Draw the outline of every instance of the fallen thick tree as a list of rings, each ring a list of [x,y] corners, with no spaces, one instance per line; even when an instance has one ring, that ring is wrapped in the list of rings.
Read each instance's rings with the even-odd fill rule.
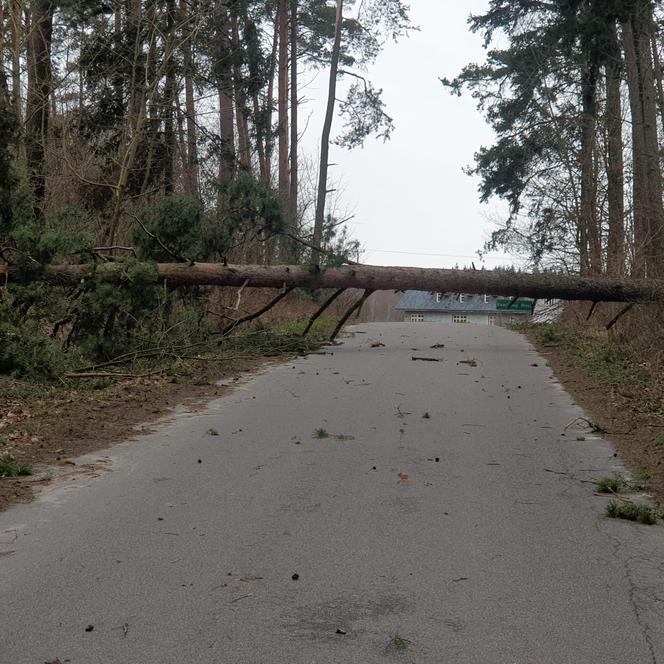
[[[612,302],[638,302],[645,303],[664,302],[664,281],[616,279],[594,277],[578,277],[547,273],[534,274],[517,272],[484,270],[476,271],[410,267],[392,267],[361,265],[321,268],[314,266],[289,266],[227,265],[211,263],[179,264],[156,264],[156,278],[170,286],[221,286],[240,287],[244,286],[272,288],[337,289],[355,288],[367,291],[386,290],[417,290],[443,292],[481,293],[504,296]],[[120,283],[126,279],[123,263],[110,262],[96,265],[48,265],[38,275],[32,274],[29,279],[41,279],[53,284],[65,285],[77,283],[94,273],[96,278],[105,282]],[[18,273],[12,266],[5,266],[5,280],[21,279]]]

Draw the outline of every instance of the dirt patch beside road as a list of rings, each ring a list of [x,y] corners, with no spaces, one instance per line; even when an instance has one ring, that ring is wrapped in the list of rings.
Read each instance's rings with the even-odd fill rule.
[[[109,446],[150,428],[150,424],[181,404],[193,409],[203,407],[209,400],[227,393],[242,375],[273,362],[286,360],[290,357],[315,351],[326,337],[335,321],[321,321],[306,339],[299,336],[302,327],[294,324],[293,329],[260,331],[233,339],[231,348],[216,356],[213,351],[183,360],[174,361],[143,377],[110,380],[103,372],[81,381],[47,385],[0,377],[0,511],[15,502],[29,501],[37,490],[49,482],[52,476],[75,465],[74,458]],[[3,477],[3,458],[12,460],[33,472],[27,476]]]
[[[267,357],[232,362],[222,369],[216,368],[207,374],[203,371],[193,378],[175,379],[162,376],[127,380],[102,389],[53,387],[14,385],[13,390],[8,379],[0,379],[0,388],[5,394],[15,392],[13,396],[0,397],[0,454],[11,454],[33,468],[33,476],[0,479],[0,511],[15,502],[29,501],[36,490],[48,483],[53,474],[50,466],[72,467],[74,457],[108,447],[112,444],[129,438],[142,430],[149,430],[150,423],[165,415],[174,407],[181,404],[193,409],[201,408],[211,399],[221,396],[229,391],[242,374],[256,369],[267,362]]]

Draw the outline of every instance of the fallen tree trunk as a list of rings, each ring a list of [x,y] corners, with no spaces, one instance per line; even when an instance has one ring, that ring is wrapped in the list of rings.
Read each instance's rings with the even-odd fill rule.
[[[167,263],[156,266],[158,280],[172,286],[214,286],[282,288],[298,287],[308,289],[339,288],[354,288],[366,290],[416,290],[440,292],[471,293],[520,297],[619,302],[664,303],[664,281],[578,277],[547,273],[537,274],[484,270],[478,271],[407,267],[391,267],[363,265],[323,268],[312,266],[288,266],[228,265],[208,263],[186,264]],[[92,265],[49,265],[38,278],[53,284],[75,284],[91,274]],[[104,282],[119,283],[125,279],[123,263],[103,263],[94,267],[96,277]],[[11,280],[19,278],[14,268],[5,266],[5,279]]]

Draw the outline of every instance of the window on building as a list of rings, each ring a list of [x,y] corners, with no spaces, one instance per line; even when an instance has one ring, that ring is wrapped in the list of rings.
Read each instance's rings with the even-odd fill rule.
[[[467,317],[468,316],[464,315],[455,314],[453,317],[453,322],[456,323],[466,323],[468,322]]]
[[[496,325],[496,315],[494,314],[489,314],[488,317],[488,325]]]
[[[413,322],[424,322],[424,315],[420,313],[412,313],[410,317],[410,321]]]
[[[438,303],[442,301],[443,293],[441,292],[437,292],[435,295],[436,302],[438,302]]]

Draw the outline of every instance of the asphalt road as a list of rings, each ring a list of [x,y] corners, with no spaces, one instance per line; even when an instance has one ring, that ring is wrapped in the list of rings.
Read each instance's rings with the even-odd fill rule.
[[[60,480],[36,502],[0,514],[0,663],[5,664],[185,664],[364,664],[402,662],[417,664],[651,664],[664,661],[664,529],[603,518],[605,499],[594,495],[591,480],[620,468],[609,444],[570,422],[582,414],[552,376],[545,363],[519,335],[494,327],[388,324],[364,326],[327,355],[314,355],[266,370],[199,414],[180,413],[151,433],[84,460],[100,461],[96,471]]]

